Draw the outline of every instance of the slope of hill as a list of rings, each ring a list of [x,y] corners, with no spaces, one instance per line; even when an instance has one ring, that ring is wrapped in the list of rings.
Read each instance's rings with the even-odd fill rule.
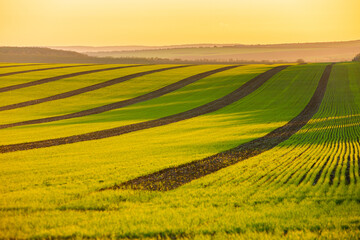
[[[116,46],[96,46],[98,47],[92,46],[48,46],[48,48],[59,50],[64,50],[75,51],[80,53],[93,52],[99,52],[106,51],[104,52],[113,51],[126,51],[147,50],[172,49],[181,48],[189,48],[210,47],[215,47],[232,46],[235,44],[185,44],[183,45],[177,45],[155,46],[148,46],[138,45]]]
[[[139,64],[148,64],[163,63],[176,62],[166,59],[155,59],[124,57],[119,58],[107,57],[95,57],[72,51],[58,50],[42,47],[0,47],[0,62],[28,63],[93,63],[108,64],[112,63]],[[183,62],[181,61],[175,61],[178,62]]]
[[[46,48],[36,47],[0,47],[0,62],[47,62],[51,63],[68,62],[85,62],[90,58],[86,55],[79,53],[70,51],[56,50]]]
[[[332,62],[351,61],[356,54],[360,51],[360,39],[359,41],[315,43],[280,44],[260,45],[218,44],[195,44],[181,45],[159,46],[136,46],[94,47],[80,46],[58,47],[44,48],[46,47],[0,47],[0,62],[27,62],[50,63],[123,63],[146,64],[171,63],[235,63],[284,62],[295,62],[299,59],[303,59],[308,62]]]
[[[189,60],[173,59],[153,57],[126,57],[121,56],[117,57],[89,56],[85,54],[72,51],[58,50],[41,47],[0,47],[0,62],[27,63],[88,63],[111,64],[201,64],[205,63],[210,64],[232,63],[236,64],[240,63],[242,64],[247,63],[259,63],[252,61],[240,61],[226,60],[224,61],[215,59],[213,60],[202,59],[196,60]],[[190,51],[197,48],[191,48]]]
[[[34,65],[0,69],[0,74],[17,71],[10,76],[0,76],[0,90],[12,86],[0,94],[0,174],[0,239],[239,239],[360,239],[360,143],[360,89],[357,84],[360,77],[360,63],[352,63],[287,65],[179,65],[114,66],[96,65],[38,71],[45,67]],[[5,104],[15,104],[17,108],[4,110]],[[30,105],[22,104],[30,101],[34,103]]]

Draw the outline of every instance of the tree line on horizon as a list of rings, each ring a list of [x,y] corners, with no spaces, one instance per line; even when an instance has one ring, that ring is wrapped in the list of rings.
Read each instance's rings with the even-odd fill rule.
[[[354,57],[353,61],[357,61],[360,62],[360,53]]]

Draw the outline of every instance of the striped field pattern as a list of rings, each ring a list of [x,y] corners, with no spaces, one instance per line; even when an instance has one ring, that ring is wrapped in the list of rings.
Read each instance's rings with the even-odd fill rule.
[[[158,239],[280,239],[359,239],[360,230],[360,63],[326,63],[295,65],[169,65],[24,64],[2,63],[0,67],[0,230],[0,239],[63,239],[84,238],[137,239],[141,238]]]

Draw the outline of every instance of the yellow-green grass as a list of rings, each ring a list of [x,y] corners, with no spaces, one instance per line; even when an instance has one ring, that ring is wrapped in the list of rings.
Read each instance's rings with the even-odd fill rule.
[[[359,205],[353,202],[346,202],[340,205],[330,201],[317,203],[304,201],[299,203],[288,202],[278,203],[246,204],[237,203],[235,198],[232,202],[226,202],[226,197],[220,202],[212,201],[210,197],[204,196],[200,199],[193,199],[190,194],[178,200],[172,196],[156,193],[152,194],[118,191],[110,193],[102,194],[103,199],[94,195],[88,203],[92,205],[104,201],[111,205],[105,210],[98,208],[86,208],[75,210],[50,210],[1,212],[6,216],[2,224],[9,227],[1,236],[24,238],[28,237],[39,238],[61,237],[96,238],[156,238],[217,239],[229,239],[229,235],[237,235],[234,239],[275,239],[282,237],[289,239],[357,239],[360,232],[356,227],[359,220],[355,212],[359,210]]]
[[[18,64],[21,66],[17,67],[5,68],[0,68],[0,74],[10,73],[15,72],[31,70],[46,68],[55,67],[68,66],[72,64],[43,64],[38,66],[36,65],[23,66],[23,64]],[[0,77],[1,80],[5,78],[5,75],[4,77]],[[11,64],[10,64],[8,65],[13,65]]]
[[[20,63],[0,63],[0,66],[6,66],[19,65],[24,65]]]
[[[145,121],[162,117],[182,112],[202,105],[219,98],[231,92],[258,74],[271,68],[273,66],[242,66],[237,68],[218,73],[200,80],[194,83],[175,91],[160,97],[144,102],[104,113],[50,123],[6,129],[3,129],[2,133],[7,136],[6,140],[0,142],[4,144],[11,143],[44,139],[78,134],[120,126]],[[8,116],[13,120],[17,117],[13,114]],[[28,135],[34,131],[38,133],[35,135]],[[143,81],[139,81],[137,85],[142,85]],[[110,87],[107,91],[114,91]],[[22,119],[24,115],[18,114]],[[91,103],[90,97],[88,98]]]
[[[0,155],[3,170],[7,169],[6,173],[1,180],[7,183],[3,186],[5,191],[27,189],[22,194],[28,191],[32,191],[35,184],[43,191],[44,180],[52,188],[61,187],[71,188],[72,182],[63,179],[65,173],[76,182],[82,182],[82,187],[88,185],[92,190],[119,182],[163,168],[180,164],[208,156],[261,136],[275,128],[282,125],[300,112],[309,100],[316,87],[324,66],[315,67],[309,66],[296,66],[307,70],[304,76],[303,72],[290,69],[276,77],[252,94],[245,98],[219,111],[199,117],[161,127],[140,131],[117,137],[62,146],[4,154]],[[282,92],[278,92],[279,86],[288,83],[288,88],[284,88]],[[15,176],[17,171],[25,171],[20,178]],[[74,190],[79,191],[81,187],[74,183]],[[294,73],[300,74],[301,78],[296,77]],[[32,132],[37,134],[39,130]]]
[[[40,104],[12,110],[0,112],[1,123],[3,123],[26,120],[75,112],[115,102],[132,98],[155,90],[201,72],[212,70],[222,66],[214,65],[192,66],[183,68],[168,70],[139,77],[114,85],[85,93],[68,98],[47,102]],[[119,77],[150,70],[171,67],[177,65],[151,65],[149,66],[135,67],[90,74],[61,80],[40,86],[13,91],[7,95],[2,96],[6,99],[12,98],[18,102],[28,101],[30,97],[35,98],[39,96],[49,96],[91,85],[113,79]]]
[[[37,65],[37,63],[0,63],[1,68],[2,67],[13,66],[17,66],[34,65],[34,66]],[[44,64],[38,64],[40,66],[41,65],[46,65]]]
[[[5,74],[9,73],[26,71],[35,70],[36,70],[59,67],[65,67],[70,66],[71,69],[74,66],[78,66],[73,68],[75,69],[84,65],[89,65],[100,66],[100,64],[47,64],[35,65],[23,66],[23,64],[20,64],[22,65],[18,67],[4,68],[0,68],[0,74]],[[29,74],[34,73],[40,74],[46,77],[48,76],[46,71],[51,71],[51,69],[49,70],[44,70],[32,72],[24,73],[18,73],[13,75],[5,76],[1,76],[0,79],[2,80],[16,78],[16,76],[22,77],[23,75],[26,76]],[[67,68],[62,68],[58,70],[65,69]],[[4,87],[1,84],[0,87]]]
[[[140,72],[158,69],[167,67],[167,65],[148,65],[136,67],[124,68],[99,72],[61,79],[43,84],[38,85],[14,90],[6,92],[0,94],[0,102],[5,103],[8,105],[51,96],[61,93],[74,90],[110,80],[116,78],[127,75]],[[99,69],[103,69],[115,67],[132,66],[123,64],[125,65],[100,65],[88,67],[78,67],[66,69],[50,70],[46,73],[43,73],[44,78],[57,76],[65,74]],[[37,75],[35,80],[40,79]],[[175,66],[176,65],[171,65],[168,67]]]
[[[91,66],[87,66],[81,67],[83,66],[65,68],[45,70],[25,73],[23,73],[0,77],[0,88],[29,82],[45,78],[51,77],[78,72],[83,71],[99,69],[105,68],[109,65],[93,65]],[[23,71],[33,69],[50,68],[55,67],[68,66],[72,66],[75,64],[48,64],[50,65],[33,66],[19,67],[9,68],[5,71],[11,72]],[[111,65],[108,67],[116,66],[118,65]],[[0,68],[0,74],[2,70],[6,70]],[[5,93],[0,93],[3,94]]]
[[[309,66],[299,66],[306,75],[290,69],[270,81],[260,89],[242,100],[214,113],[177,123],[113,138],[36,150],[4,154],[0,155],[0,180],[2,184],[0,190],[0,238],[50,237],[149,238],[170,237],[204,239],[272,239],[284,238],[291,239],[357,239],[359,235],[360,218],[359,191],[354,182],[349,185],[340,184],[327,187],[325,183],[314,186],[307,180],[298,186],[295,180],[284,184],[284,176],[295,171],[297,167],[286,167],[287,161],[295,164],[309,161],[309,166],[318,156],[334,153],[325,149],[345,140],[354,141],[356,135],[346,134],[359,131],[359,125],[345,128],[357,113],[359,104],[358,72],[353,64],[335,65],[323,103],[317,115],[303,130],[274,149],[169,192],[153,192],[122,190],[97,192],[99,188],[123,181],[167,167],[202,158],[258,137],[283,124],[301,111],[315,90],[321,71],[313,69]],[[349,82],[343,81],[346,75],[347,68]],[[325,145],[323,149],[316,150],[320,145]],[[301,174],[293,177],[299,180]],[[296,157],[305,150],[305,154]],[[345,103],[350,108],[343,108]],[[324,66],[316,66],[323,70]],[[277,165],[281,168],[273,170]]]
[[[214,206],[222,212],[218,218],[211,218],[217,222],[222,222],[226,232],[248,231],[255,225],[249,223],[260,222],[262,227],[268,228],[270,232],[276,232],[280,235],[283,230],[298,230],[315,232],[315,238],[319,237],[323,231],[334,232],[328,238],[345,239],[352,238],[357,239],[359,235],[360,219],[359,158],[360,115],[359,100],[354,97],[359,95],[358,80],[360,76],[359,64],[347,64],[336,64],[330,78],[325,97],[319,111],[309,123],[298,133],[272,150],[203,178],[195,181],[176,190],[162,195],[147,203],[157,207],[159,201],[173,207],[184,208],[189,204],[193,207]],[[85,200],[79,200],[77,204],[71,204],[67,207],[75,210],[79,207],[85,209],[86,201],[92,202],[97,198],[89,197]],[[136,193],[129,194],[119,190],[118,193],[111,193],[103,199],[109,199],[115,196],[129,197]],[[106,210],[108,206],[115,208],[108,200],[106,206],[99,204],[97,208]],[[248,212],[248,208],[255,212],[255,216],[263,219],[252,219],[252,214]],[[349,170],[350,182],[346,184],[346,177],[347,167]],[[328,184],[333,171],[334,175],[333,184]],[[323,169],[316,184],[314,182],[321,169]],[[229,220],[233,215],[233,211],[237,212],[233,221]],[[344,235],[339,234],[345,230],[348,232]],[[139,194],[143,200],[146,195]],[[197,217],[191,221],[200,221]],[[244,214],[244,218],[238,216]],[[182,232],[188,232],[183,228]]]

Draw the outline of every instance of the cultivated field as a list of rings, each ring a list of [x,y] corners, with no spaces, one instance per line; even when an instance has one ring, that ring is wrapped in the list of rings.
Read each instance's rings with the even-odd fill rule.
[[[126,238],[265,239],[279,238],[298,239],[359,239],[360,232],[360,63],[338,63],[258,65],[169,65],[23,64],[1,63],[0,68],[0,189],[0,238],[66,239],[73,238]]]

